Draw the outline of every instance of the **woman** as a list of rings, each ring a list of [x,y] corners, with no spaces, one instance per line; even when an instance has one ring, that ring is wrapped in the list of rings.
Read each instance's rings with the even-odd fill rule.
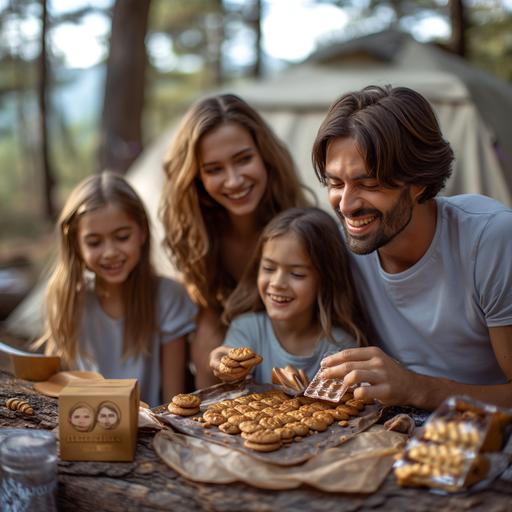
[[[290,153],[258,113],[239,97],[230,93],[206,98],[193,105],[185,115],[174,138],[164,164],[165,178],[160,212],[165,231],[165,245],[172,261],[182,275],[191,295],[200,307],[196,334],[191,346],[192,359],[196,373],[196,387],[201,388],[214,383],[208,364],[209,352],[223,341],[225,329],[220,320],[224,303],[237,284],[253,252],[262,229],[274,215],[287,208],[308,205]]]

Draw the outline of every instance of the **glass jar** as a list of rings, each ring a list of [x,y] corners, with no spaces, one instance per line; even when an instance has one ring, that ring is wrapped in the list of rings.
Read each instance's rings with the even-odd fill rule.
[[[20,430],[6,436],[0,445],[0,464],[1,468],[0,495],[0,501],[3,512],[23,512],[27,511],[48,512],[57,512],[56,500],[57,478],[57,459],[56,438],[54,434],[46,431],[28,430]]]

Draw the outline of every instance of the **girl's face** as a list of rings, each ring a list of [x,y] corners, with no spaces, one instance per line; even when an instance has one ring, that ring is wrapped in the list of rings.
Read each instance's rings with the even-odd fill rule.
[[[106,407],[102,407],[98,413],[97,419],[97,423],[105,429],[112,429],[116,424],[118,420],[118,416],[116,412]]]
[[[313,320],[319,289],[319,277],[317,271],[313,268],[310,258],[303,245],[294,233],[290,233],[269,240],[264,244],[257,279],[258,290],[267,312],[273,322],[291,322],[295,325],[306,325]]]
[[[78,240],[81,256],[88,269],[95,273],[97,278],[106,288],[118,286],[125,282],[131,272],[139,262],[141,253],[141,248],[145,241],[145,234],[136,222],[123,210],[111,203],[103,207],[84,214],[79,221],[78,230]]]
[[[93,415],[89,409],[85,407],[79,407],[75,409],[71,415],[70,420],[71,425],[78,431],[88,431],[92,424],[93,420]]]
[[[245,216],[255,213],[265,192],[268,176],[264,163],[250,133],[238,123],[224,123],[202,137],[198,145],[199,155],[200,178],[207,192],[214,200],[225,208],[232,217]]]

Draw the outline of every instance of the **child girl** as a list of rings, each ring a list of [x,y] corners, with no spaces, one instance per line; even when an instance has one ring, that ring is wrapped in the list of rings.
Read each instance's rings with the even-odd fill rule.
[[[329,353],[355,346],[366,345],[364,316],[356,296],[349,268],[348,256],[336,222],[329,214],[317,208],[293,208],[279,214],[265,227],[258,245],[255,255],[241,281],[226,303],[224,318],[231,323],[222,346],[213,350],[210,356],[210,365],[213,371],[217,371],[221,357],[233,347],[248,346],[263,357],[263,362],[255,368],[255,380],[262,383],[271,383],[272,367],[285,367],[290,364],[305,371],[310,380],[319,368],[322,358]]]
[[[194,301],[201,306],[195,338],[191,345],[192,359],[196,368],[196,387],[204,387],[215,382],[208,367],[208,357],[211,350],[223,342],[225,329],[220,320],[225,301],[237,284],[249,259],[254,252],[257,240],[265,224],[277,213],[292,206],[306,206],[308,202],[298,178],[291,155],[258,113],[240,98],[230,93],[206,98],[193,105],[184,117],[174,138],[164,166],[165,178],[160,213],[165,230],[165,244],[172,262],[181,274]]]
[[[105,378],[138,378],[142,399],[153,406],[184,390],[185,352],[185,336],[195,328],[196,307],[189,299],[185,289],[176,282],[155,275],[150,264],[150,234],[148,220],[142,201],[128,183],[120,175],[104,172],[89,177],[80,183],[69,196],[58,221],[59,243],[59,255],[47,289],[47,330],[37,344],[46,343],[46,353],[60,356],[64,366],[75,369],[99,371]]]

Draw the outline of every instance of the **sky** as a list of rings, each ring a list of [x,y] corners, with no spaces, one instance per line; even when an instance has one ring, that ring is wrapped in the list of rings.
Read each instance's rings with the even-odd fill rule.
[[[316,4],[310,0],[264,0],[262,28],[263,36],[262,46],[267,55],[273,58],[293,62],[303,60],[315,50],[318,44],[325,40],[335,31],[339,34],[347,24],[352,13],[330,5]],[[63,24],[51,32],[52,44],[55,53],[63,57],[68,66],[74,68],[87,68],[99,62],[105,57],[106,49],[103,42],[110,29],[110,21],[100,14],[91,14],[83,18],[80,24]],[[446,37],[449,33],[449,28],[444,20],[437,18],[425,18],[421,23],[415,24],[414,35],[420,40],[435,37]],[[51,12],[64,13],[88,5],[107,7],[112,4],[114,0],[49,0]],[[162,38],[158,39],[158,34],[153,41],[149,41],[149,46],[157,65],[172,66],[173,62]],[[242,64],[251,58],[250,50],[242,35],[241,39],[230,45],[229,51],[231,58]],[[39,29],[38,19],[35,17],[14,30],[21,30],[26,33],[36,35]],[[386,26],[388,13],[382,10],[373,22],[374,31]],[[26,53],[37,52],[37,40],[32,49],[29,44],[20,50]],[[0,0],[0,7],[8,1]],[[503,0],[511,4],[512,0]],[[230,0],[240,2],[244,0]]]

